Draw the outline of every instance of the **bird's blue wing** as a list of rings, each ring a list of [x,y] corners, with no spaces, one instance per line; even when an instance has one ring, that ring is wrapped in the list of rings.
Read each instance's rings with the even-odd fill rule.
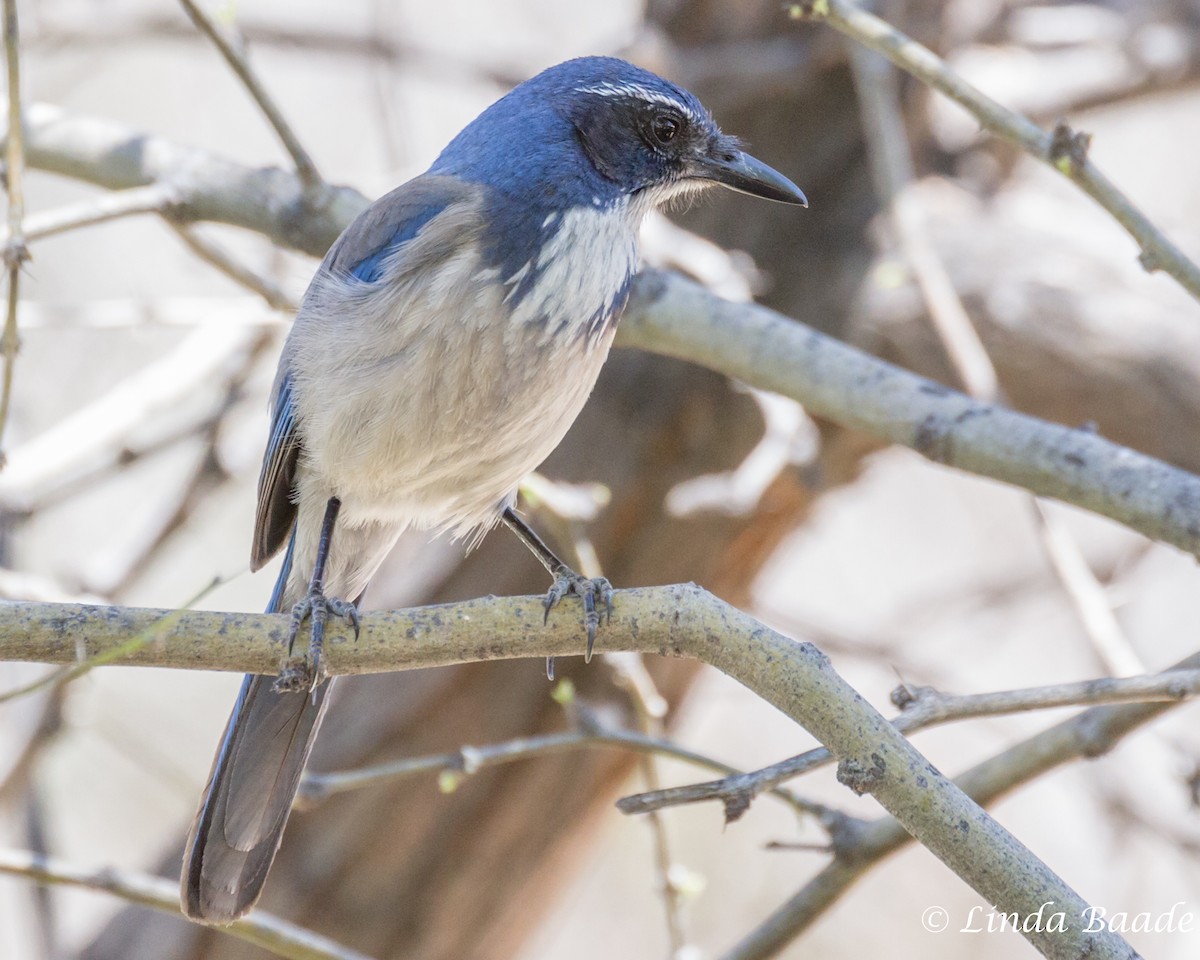
[[[481,197],[481,187],[452,177],[426,174],[409,181],[380,198],[358,216],[331,247],[322,265],[322,271],[341,276],[352,276],[370,284],[382,279],[389,259],[399,254],[431,221],[453,208],[476,208]]]

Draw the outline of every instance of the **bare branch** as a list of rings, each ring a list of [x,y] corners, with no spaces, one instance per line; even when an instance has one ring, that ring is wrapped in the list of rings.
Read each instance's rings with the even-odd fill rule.
[[[926,229],[924,211],[912,186],[914,178],[911,149],[903,120],[904,116],[893,67],[877,53],[851,41],[850,58],[878,190],[886,208],[900,248],[914,274],[926,305],[931,324],[964,390],[975,399],[990,403],[1009,403],[992,361]],[[1103,590],[1070,530],[1034,496],[1027,500],[1044,551],[1097,656],[1110,674],[1128,676],[1146,672],[1124,632]]]
[[[169,209],[176,199],[177,190],[169,183],[155,183],[147,186],[112,192],[74,204],[32,215],[24,223],[24,236],[26,241],[40,239],[83,227],[102,223],[123,217],[147,213],[161,213]],[[2,236],[6,244],[11,235],[11,228]]]
[[[323,180],[311,158],[305,150],[278,108],[261,83],[244,55],[228,40],[207,15],[202,12],[192,0],[180,0],[181,5],[196,27],[212,41],[235,74],[250,94],[274,130],[285,148],[292,158],[297,174],[307,190],[317,189],[323,185]]]
[[[1033,854],[930,765],[911,744],[835,673],[827,660],[813,645],[791,641],[691,584],[619,592],[612,621],[601,634],[600,647],[700,659],[727,673],[806,728],[839,757],[839,779],[858,793],[869,793],[927,848],[1000,910],[1030,916],[1049,898],[1072,917],[1081,917],[1088,905]],[[288,614],[227,614],[39,604],[0,604],[0,653],[12,659],[73,663],[80,647],[87,656],[113,649],[144,633],[150,641],[131,645],[120,663],[274,673],[283,654]],[[576,612],[559,610],[543,628],[541,597],[500,598],[364,615],[360,640],[338,635],[326,642],[330,674],[361,673],[487,660],[579,654],[583,636]],[[1130,946],[1111,930],[1091,935],[1073,927],[1064,932],[1031,929],[1023,935],[1051,960],[1079,957],[1084,951],[1097,960],[1132,956]]]
[[[470,775],[485,768],[542,756],[591,747],[612,747],[665,756],[701,767],[730,774],[737,772],[736,768],[662,738],[649,736],[635,731],[603,728],[584,728],[482,746],[464,746],[454,751],[441,754],[407,758],[353,770],[324,773],[306,772],[300,789],[299,800],[306,805],[317,805],[333,794],[381,785],[390,781],[430,772]],[[768,792],[800,813],[813,815],[825,820],[836,813],[825,806],[804,800],[785,788],[774,788]]]
[[[126,901],[178,916],[181,922],[186,922],[180,912],[178,884],[160,877],[112,868],[87,869],[55,859],[19,850],[0,850],[0,874],[26,877],[39,883],[78,887],[110,893]],[[313,932],[261,911],[255,912],[219,930],[254,944],[276,955],[294,960],[371,960],[365,955],[352,950]]]
[[[173,184],[179,195],[171,215],[181,222],[211,221],[236,225],[262,233],[281,245],[321,257],[346,225],[369,203],[366,198],[351,188],[324,185],[307,191],[297,175],[275,167],[250,168],[203,150],[144,134],[105,120],[71,118],[54,106],[34,104],[25,111],[26,159],[30,166],[119,191],[160,182]]]
[[[892,722],[896,729],[906,735],[925,728],[959,720],[1067,706],[1157,701],[1174,702],[1194,696],[1200,689],[1200,670],[1175,669],[1158,675],[1121,678],[1109,678],[1017,690],[971,695],[946,695],[929,688],[900,687],[891,697],[903,710]],[[708,800],[721,800],[739,816],[758,792],[831,763],[835,756],[823,746],[758,770],[713,781],[633,795],[618,801],[618,809],[630,814]]]
[[[618,331],[618,343],[691,361],[797,400],[811,413],[914,449],[930,460],[1000,480],[1101,514],[1200,557],[1200,478],[1090,433],[1055,425],[1008,409],[975,401],[939,384],[894,367],[763,307],[722,301],[682,277],[648,271],[636,277],[630,303]]]
[[[1030,496],[1029,502],[1045,553],[1065,594],[1070,601],[1098,660],[1105,670],[1115,676],[1132,676],[1146,672],[1146,667],[1120,623],[1108,595],[1086,559],[1078,542],[1065,525],[1062,518],[1049,511],[1047,503]]]
[[[1111,750],[1120,740],[1173,707],[1174,703],[1158,703],[1095,707],[1009,748],[957,777],[955,782],[976,801],[986,807],[1016,788],[1053,769],[1076,760],[1101,756]],[[887,817],[865,825],[856,823],[852,831],[834,844],[835,858],[784,904],[721,959],[724,960],[765,960],[808,928],[861,877],[885,857],[911,842],[912,838],[897,820]],[[1175,664],[1174,671],[1200,671],[1200,653]]]
[[[924,211],[910,188],[915,179],[910,146],[894,70],[883,58],[853,41],[849,45],[850,61],[876,188],[890,220],[897,243],[912,272],[925,303],[932,326],[967,394],[988,403],[1000,400],[998,376],[985,347],[963,305],[950,276],[925,227]]]
[[[52,686],[39,709],[39,718],[0,782],[0,807],[26,791],[35,764],[44,749],[61,731],[63,723],[63,707],[65,700],[65,685],[60,683]]]
[[[9,129],[7,133],[5,175],[8,206],[7,216],[8,235],[3,248],[3,262],[8,275],[6,310],[2,339],[4,369],[0,393],[0,468],[4,462],[2,441],[9,414],[15,362],[19,347],[17,321],[20,272],[29,255],[23,230],[24,208],[23,176],[26,161],[19,59],[19,26],[16,0],[4,0],[4,41],[8,104]]]
[[[222,397],[199,432],[205,446],[189,475],[170,500],[142,518],[134,535],[117,539],[88,560],[79,579],[91,591],[110,598],[123,592],[130,583],[151,565],[161,548],[188,521],[204,498],[230,479],[230,474],[221,461],[218,450],[227,415],[243,394],[244,386],[265,350],[276,341],[270,329],[261,329],[254,340],[246,345],[238,366],[231,371],[222,371],[227,377]],[[129,463],[128,458],[122,457],[122,463]]]
[[[271,308],[281,312],[295,313],[300,305],[290,298],[277,283],[237,260],[219,245],[207,238],[195,228],[167,219],[168,223],[194,254],[240,285],[260,296]]]
[[[823,19],[834,28],[887,57],[893,63],[964,107],[995,135],[1013,143],[1069,178],[1103,207],[1131,235],[1141,248],[1140,262],[1149,271],[1161,269],[1178,281],[1193,297],[1200,299],[1200,268],[1177,247],[1134,204],[1092,164],[1087,155],[1088,138],[1061,125],[1050,135],[1023,116],[1007,109],[971,85],[930,50],[849,0],[806,0],[789,8],[793,17]]]
[[[226,330],[214,323],[194,329],[173,351],[117,384],[101,397],[13,450],[8,468],[0,477],[0,503],[10,510],[29,509],[84,472],[118,458],[131,434],[158,416],[174,410],[182,400],[216,380],[228,382],[246,367],[247,357],[260,350],[264,330],[246,326]],[[182,417],[191,431],[196,422]]]

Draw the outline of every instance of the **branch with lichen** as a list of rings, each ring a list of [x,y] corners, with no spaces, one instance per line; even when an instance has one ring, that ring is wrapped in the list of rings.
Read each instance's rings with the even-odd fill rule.
[[[698,659],[722,670],[806,728],[838,758],[838,779],[857,793],[871,793],[909,832],[1000,911],[1029,916],[1050,898],[1078,918],[1088,905],[1049,868],[925,760],[915,748],[838,675],[816,647],[786,638],[693,585],[620,591],[612,618],[600,638],[600,648]],[[0,605],[0,657],[62,664],[107,652],[138,637],[120,663],[270,673],[278,670],[290,618],[286,615],[143,610],[126,608],[16,603]],[[327,664],[330,674],[363,673],[521,657],[567,656],[581,652],[582,632],[574,609],[558,610],[543,627],[541,597],[498,598],[364,615],[360,639],[337,635],[327,640]],[[1112,931],[1092,934],[1073,928],[1061,933],[1033,929],[1024,934],[1046,957],[1128,958],[1132,950]]]

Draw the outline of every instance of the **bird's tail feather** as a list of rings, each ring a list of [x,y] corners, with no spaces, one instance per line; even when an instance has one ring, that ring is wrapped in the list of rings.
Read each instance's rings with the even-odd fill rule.
[[[310,695],[273,690],[274,677],[247,674],[229,720],[186,845],[181,882],[182,909],[191,919],[207,923],[228,924],[248,911],[260,896],[265,879],[279,846],[282,834],[324,711],[332,681],[323,684]],[[295,543],[294,532],[267,612],[278,612],[282,606]]]

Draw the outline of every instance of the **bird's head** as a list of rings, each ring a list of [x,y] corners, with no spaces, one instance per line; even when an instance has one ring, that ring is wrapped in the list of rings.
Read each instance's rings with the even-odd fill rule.
[[[756,196],[788,203],[808,205],[803,193],[784,176],[743,151],[737,138],[724,134],[695,95],[653,74],[617,60],[621,68],[612,79],[582,81],[567,92],[560,108],[576,129],[587,156],[601,174],[621,186],[626,193],[647,192],[654,202],[716,184]]]
[[[527,188],[535,184],[554,192],[562,205],[598,203],[636,195],[654,205],[674,195],[716,184],[763,198],[807,206],[803,193],[787,178],[743,151],[736,138],[723,134],[696,96],[652,73],[615,58],[587,57],[560,63],[523,83],[486,111],[453,141],[433,168],[488,181],[492,186]]]

